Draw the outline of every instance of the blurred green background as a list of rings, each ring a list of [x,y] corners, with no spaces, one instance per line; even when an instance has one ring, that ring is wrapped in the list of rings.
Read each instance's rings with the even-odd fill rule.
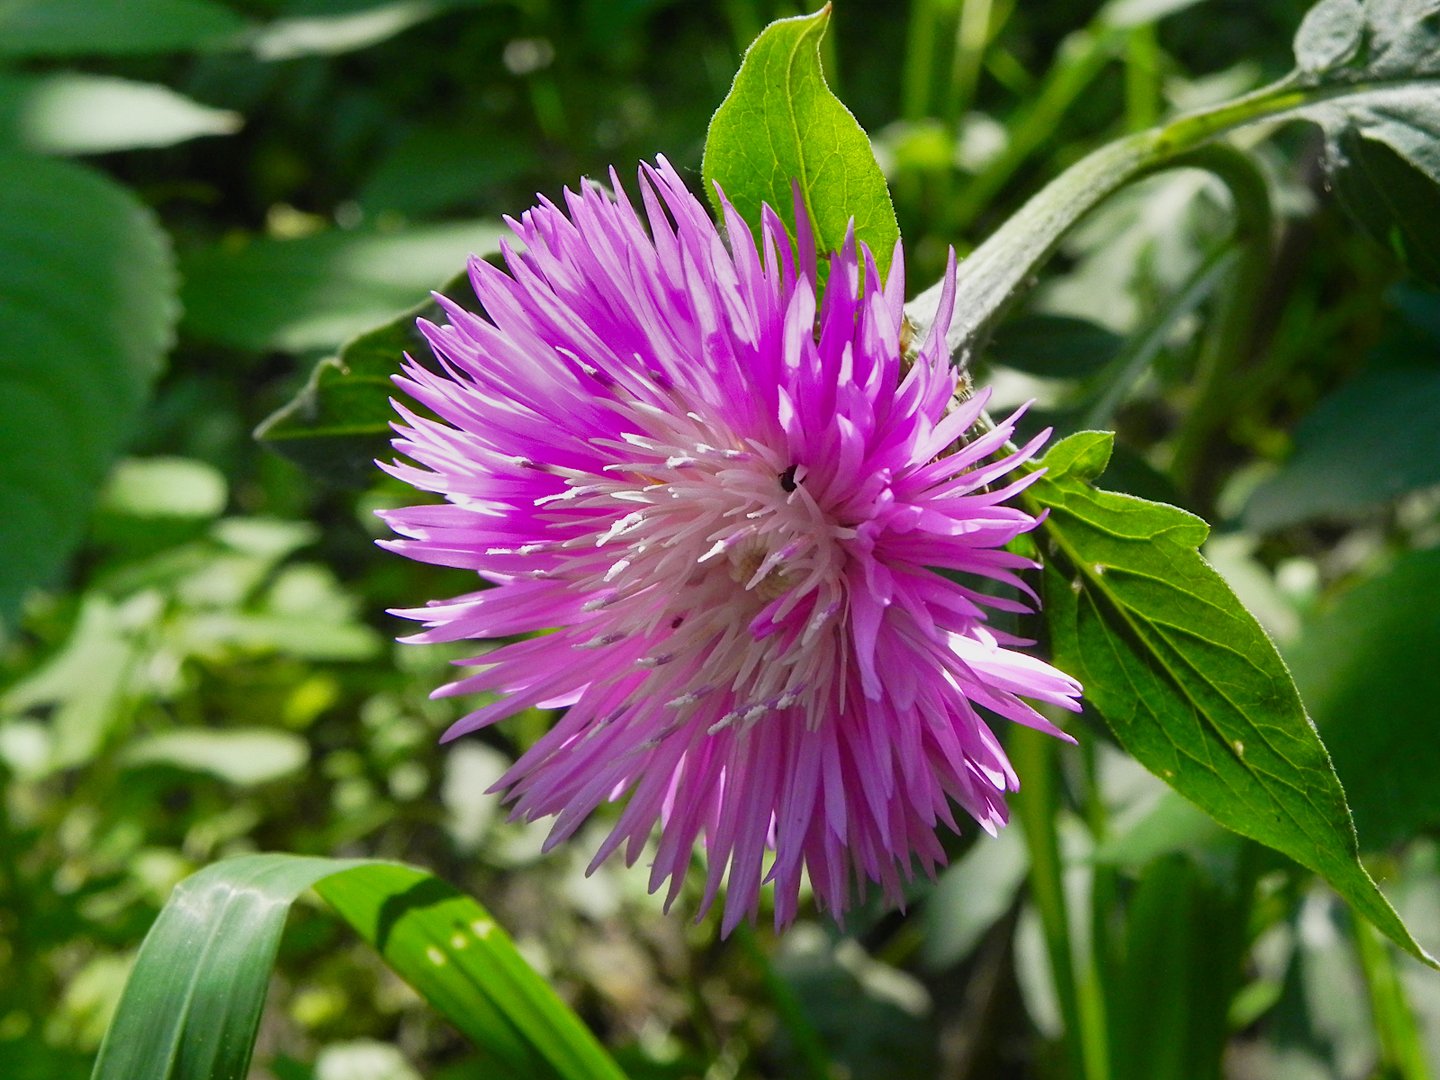
[[[705,129],[753,35],[795,4],[651,0],[9,0],[0,9],[0,483],[5,579],[0,598],[0,1076],[21,1080],[82,1075],[95,1052],[137,944],[177,880],[218,856],[253,850],[379,855],[424,865],[482,899],[637,1078],[805,1076],[817,1037],[837,1078],[1062,1076],[1054,1005],[1017,837],[947,839],[957,864],[935,884],[917,883],[909,911],[861,910],[845,930],[807,918],[778,940],[764,928],[725,940],[645,895],[643,870],[582,872],[604,826],[542,859],[543,829],[508,824],[486,788],[547,721],[537,713],[442,750],[435,741],[461,705],[426,699],[461,650],[394,646],[405,626],[384,611],[470,588],[467,577],[385,555],[373,510],[410,497],[375,471],[306,472],[251,437],[347,339],[412,307],[503,234],[502,218],[613,166],[628,185],[637,163],[663,153],[697,183]],[[1440,722],[1440,302],[1425,279],[1438,248],[1410,245],[1411,271],[1342,215],[1323,189],[1315,131],[1293,126],[1256,147],[1280,224],[1275,263],[1219,418],[1181,453],[1206,307],[1175,300],[1229,226],[1225,193],[1197,172],[1172,172],[1124,191],[1078,228],[975,373],[1006,404],[1036,397],[1038,423],[1113,422],[1123,446],[1104,484],[1195,508],[1217,524],[1208,552],[1287,654],[1351,798],[1362,845],[1422,941],[1440,944],[1440,741],[1416,737]],[[830,81],[871,135],[897,204],[913,293],[1060,170],[1106,139],[1285,73],[1304,0],[1119,0],[1111,3],[841,0],[826,43]],[[1078,889],[1106,870],[1136,1022],[1167,1008],[1214,1013],[1228,1077],[1389,1077],[1368,1007],[1378,947],[1303,872],[1221,833],[1106,743],[1095,725],[1067,766],[1068,792],[1091,792],[1089,828],[1070,810],[1061,824]],[[476,1076],[470,1050],[370,953],[311,905],[292,917],[260,1036],[254,1074],[281,1080]],[[1246,909],[1238,995],[1207,994],[1206,934]],[[1432,1070],[1440,1070],[1440,986],[1408,961],[1388,961],[1407,989]],[[1150,331],[1155,344],[1141,359],[1125,344]],[[1173,1075],[1139,1056],[1134,1076]]]

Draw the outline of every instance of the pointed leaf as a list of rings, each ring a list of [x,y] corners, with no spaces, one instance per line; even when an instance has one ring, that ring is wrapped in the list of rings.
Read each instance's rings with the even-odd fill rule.
[[[507,936],[480,905],[424,871],[392,863],[266,854],[243,856],[211,865],[182,882],[146,937],[97,1060],[92,1080],[240,1080],[246,1075],[280,935],[291,903],[312,885],[425,998],[472,1040],[501,1075],[580,1080],[623,1080],[623,1074],[575,1016],[521,958]]]
[[[1056,663],[1084,682],[1086,696],[1130,754],[1226,827],[1273,847],[1322,876],[1359,911],[1410,953],[1431,963],[1362,866],[1344,793],[1285,666],[1267,635],[1197,550],[1209,531],[1204,521],[1176,507],[1091,488],[1083,479],[1095,474],[1114,437],[1106,433],[1082,432],[1058,443],[1041,463],[1049,471],[1028,496],[1033,508],[1050,510],[1043,531],[1049,548],[1044,575],[1045,605]]]
[[[714,187],[716,183],[758,236],[762,203],[770,205],[794,229],[792,184],[797,183],[807,206],[820,254],[840,249],[853,217],[857,241],[868,244],[883,275],[888,268],[899,231],[886,183],[867,137],[851,113],[829,89],[822,73],[819,48],[830,14],[829,4],[817,13],[772,22],[748,48],[731,89],[713,117],[707,134],[702,170],[707,194],[719,209]]]

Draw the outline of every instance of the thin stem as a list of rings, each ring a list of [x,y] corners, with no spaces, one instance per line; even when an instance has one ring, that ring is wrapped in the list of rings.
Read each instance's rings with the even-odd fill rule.
[[[958,131],[958,125],[973,103],[978,86],[985,50],[990,40],[993,0],[962,0],[957,25],[955,47],[950,76],[950,92],[944,105],[944,118],[953,133]]]
[[[1127,128],[1133,132],[1154,126],[1158,118],[1159,92],[1159,64],[1160,52],[1153,23],[1145,23],[1130,29],[1126,40],[1125,87]]]
[[[1109,1080],[1108,1045],[1103,1006],[1091,965],[1087,964],[1083,981],[1077,975],[1056,824],[1059,808],[1054,740],[1048,735],[1019,725],[1011,729],[1008,746],[1016,771],[1026,779],[1014,801],[1029,853],[1031,895],[1040,916],[1064,1028],[1071,1075],[1078,1080]]]
[[[1113,360],[1109,361],[1095,397],[1082,413],[1077,430],[1095,430],[1108,428],[1115,414],[1134,384],[1147,369],[1180,319],[1200,305],[1234,264],[1235,252],[1229,243],[1216,248],[1196,269],[1189,278],[1128,340]]]
[[[1173,453],[1171,472],[1183,489],[1195,493],[1198,470],[1209,449],[1212,436],[1224,426],[1231,411],[1234,372],[1248,355],[1258,303],[1264,294],[1272,263],[1273,219],[1264,178],[1248,156],[1219,144],[1193,151],[1185,161],[1206,168],[1225,181],[1232,195],[1235,219],[1235,239],[1239,254],[1238,266],[1202,345],[1194,379],[1195,399],[1178,434]]]

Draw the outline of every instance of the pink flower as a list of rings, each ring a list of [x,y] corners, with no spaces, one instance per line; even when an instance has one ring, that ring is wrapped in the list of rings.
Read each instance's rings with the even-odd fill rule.
[[[450,325],[421,324],[439,370],[409,359],[397,383],[439,421],[400,409],[394,475],[446,501],[387,512],[395,550],[420,561],[475,570],[487,588],[402,614],[426,624],[416,642],[522,637],[464,662],[476,671],[437,692],[492,697],[446,732],[453,739],[532,707],[567,709],[497,784],[522,819],[555,818],[549,844],[564,840],[602,803],[624,804],[591,869],[619,847],[633,865],[659,826],[649,885],[675,899],[697,843],[709,859],[702,915],[727,879],[723,931],[756,912],[761,883],[773,880],[776,926],[794,919],[805,873],[820,906],[840,916],[868,880],[896,900],[916,861],[928,874],[945,861],[936,825],[957,829],[952,802],[992,833],[1007,820],[1004,796],[1018,780],[981,710],[1060,735],[1024,698],[1077,710],[1078,683],[1014,646],[1028,644],[986,625],[986,610],[1025,611],[1029,605],[985,587],[997,582],[1035,602],[1018,573],[1034,564],[1004,546],[1038,522],[1006,501],[1039,474],[1007,478],[1045,439],[1007,450],[1017,416],[979,430],[986,394],[959,402],[940,324],[910,359],[901,355],[903,283],[899,245],[885,286],[848,236],[817,311],[815,243],[802,224],[797,258],[778,217],[766,208],[761,253],[743,220],[726,204],[726,239],[665,160],[640,172],[643,219],[624,195],[566,191],[564,210],[546,201],[511,224],[525,250],[504,252],[509,272],[472,260],[470,276],[486,318],[441,300]]]

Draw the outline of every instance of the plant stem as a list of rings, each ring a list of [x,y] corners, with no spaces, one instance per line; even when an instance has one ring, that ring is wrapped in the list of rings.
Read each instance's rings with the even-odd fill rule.
[[[1011,729],[1008,746],[1016,772],[1026,778],[1014,802],[1030,856],[1030,892],[1041,919],[1055,988],[1065,1029],[1065,1043],[1074,1080],[1108,1080],[1110,1073],[1104,1007],[1092,964],[1087,963],[1083,980],[1077,974],[1056,824],[1059,807],[1054,739],[1040,732],[1018,725]]]
[[[1248,124],[1279,118],[1328,99],[1367,90],[1361,83],[1337,87],[1303,87],[1291,77],[1219,106],[1183,115],[1163,125],[1120,138],[1089,153],[1029,200],[961,264],[957,271],[953,313],[946,341],[957,363],[964,367],[997,320],[1022,292],[1065,234],[1084,214],[1122,186],[1142,176],[1177,163],[1218,136]],[[921,333],[934,323],[943,294],[943,281],[922,292],[907,307],[907,316]]]
[[[1432,1076],[1409,1002],[1396,967],[1394,954],[1379,932],[1365,919],[1352,919],[1361,967],[1370,997],[1373,1022],[1380,1048],[1380,1065],[1384,1075],[1399,1080],[1431,1080]]]
[[[1217,143],[1196,150],[1176,164],[1192,164],[1209,170],[1224,181],[1231,192],[1234,210],[1234,239],[1238,254],[1237,267],[1201,347],[1194,379],[1195,397],[1177,437],[1172,458],[1172,474],[1183,489],[1195,493],[1198,470],[1215,432],[1225,424],[1233,402],[1233,373],[1248,354],[1257,306],[1265,291],[1272,264],[1273,219],[1264,178],[1248,156]]]

